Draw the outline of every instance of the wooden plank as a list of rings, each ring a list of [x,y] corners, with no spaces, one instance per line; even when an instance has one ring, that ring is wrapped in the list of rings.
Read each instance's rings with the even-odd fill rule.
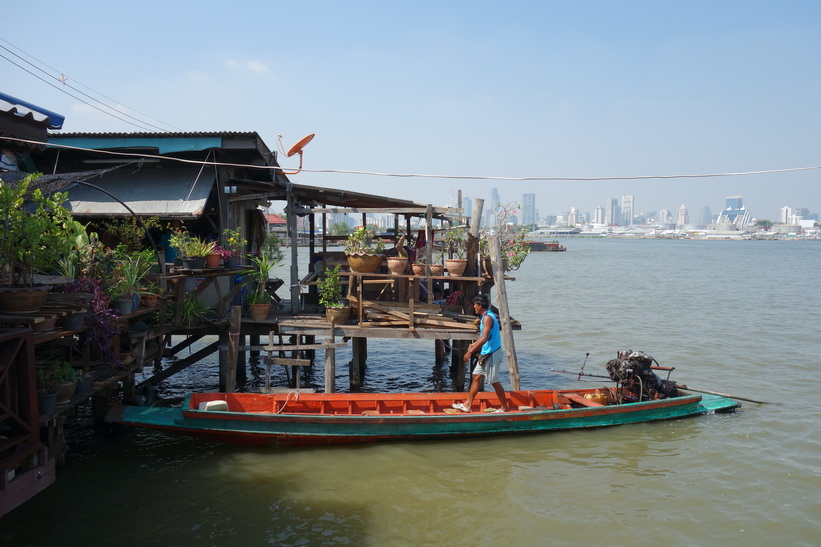
[[[311,361],[307,359],[280,358],[280,357],[268,357],[268,362],[273,365],[288,366],[298,366],[302,367],[311,366]]]
[[[570,400],[584,406],[591,407],[596,407],[607,406],[592,400],[587,399],[577,394],[571,393],[562,393],[561,395]]]
[[[494,281],[496,289],[496,305],[499,312],[500,327],[503,347],[507,360],[512,389],[515,391],[520,389],[520,383],[516,352],[512,330],[502,265],[500,240],[497,234],[490,238],[489,244]]]

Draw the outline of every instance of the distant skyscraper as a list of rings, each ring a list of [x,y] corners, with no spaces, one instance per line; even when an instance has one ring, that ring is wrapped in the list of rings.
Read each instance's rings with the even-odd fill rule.
[[[702,225],[708,225],[712,224],[712,213],[710,207],[705,205],[700,211],[699,216],[698,223]]]
[[[621,210],[623,222],[624,225],[633,225],[634,207],[633,203],[634,195],[622,195],[621,202]]]
[[[571,207],[570,212],[567,217],[567,226],[575,226],[579,224],[579,216],[578,211],[576,207]]]
[[[689,218],[688,211],[685,205],[682,204],[679,209],[678,220],[677,225],[682,226],[689,224]]]
[[[750,223],[751,219],[751,215],[743,205],[742,196],[731,196],[725,198],[725,209],[719,215],[716,223],[721,224],[734,224],[739,227],[743,227]]]
[[[782,224],[788,224],[792,216],[792,208],[788,206],[783,206],[785,207],[781,207],[780,212],[779,222]]]
[[[522,212],[521,217],[523,225],[532,225],[537,223],[535,203],[535,193],[528,193],[522,195]]]
[[[621,213],[617,198],[607,198],[605,206],[605,223],[608,225],[621,225]]]
[[[672,222],[672,217],[670,211],[666,209],[662,209],[656,216],[656,222],[662,224],[666,224]]]
[[[486,205],[489,205],[488,209],[496,213],[499,209],[501,204],[501,200],[500,195],[497,188],[491,188],[491,203]]]
[[[594,215],[593,224],[605,224],[605,211],[603,207],[597,206],[594,211]]]

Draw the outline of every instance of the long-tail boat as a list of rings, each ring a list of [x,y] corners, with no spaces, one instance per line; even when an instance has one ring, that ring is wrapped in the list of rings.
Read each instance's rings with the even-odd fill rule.
[[[250,393],[194,393],[187,396],[181,408],[117,406],[106,416],[109,422],[141,426],[230,444],[281,446],[285,447],[392,441],[428,440],[534,433],[559,430],[600,427],[679,418],[713,412],[731,411],[741,405],[736,400],[721,396],[677,390],[676,395],[642,400],[620,386],[610,388],[561,390],[513,391],[507,393],[509,412],[500,412],[498,400],[493,392],[482,392],[474,400],[469,412],[459,411],[452,406],[464,399],[465,393],[383,393],[329,394],[292,392],[272,394]]]

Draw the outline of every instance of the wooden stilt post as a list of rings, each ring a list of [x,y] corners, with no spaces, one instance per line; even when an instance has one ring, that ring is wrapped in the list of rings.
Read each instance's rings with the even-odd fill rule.
[[[335,340],[334,332],[335,328],[333,320],[331,323],[331,333],[329,338],[325,338],[326,347],[324,360],[325,388],[326,393],[335,393],[335,349],[332,345]]]
[[[228,393],[232,393],[235,389],[237,364],[240,339],[241,317],[241,306],[233,306],[231,309],[228,338],[228,359],[225,371],[221,371],[220,386],[221,391]]]
[[[358,391],[361,389],[362,375],[364,368],[366,345],[366,338],[356,337],[352,339],[352,356],[350,372],[350,391]]]
[[[489,246],[494,282],[496,290],[496,306],[499,311],[499,315],[502,343],[507,358],[512,390],[520,390],[519,374],[508,304],[501,258],[501,246],[498,234],[490,237]]]

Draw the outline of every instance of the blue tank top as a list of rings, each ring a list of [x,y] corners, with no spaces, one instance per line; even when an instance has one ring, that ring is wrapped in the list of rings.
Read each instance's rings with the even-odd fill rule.
[[[488,339],[482,347],[481,352],[482,355],[489,354],[497,350],[501,347],[501,341],[499,323],[498,317],[492,312],[489,309],[485,314],[490,316],[493,322]],[[480,324],[480,337],[483,333],[484,327],[484,316],[483,314]]]

